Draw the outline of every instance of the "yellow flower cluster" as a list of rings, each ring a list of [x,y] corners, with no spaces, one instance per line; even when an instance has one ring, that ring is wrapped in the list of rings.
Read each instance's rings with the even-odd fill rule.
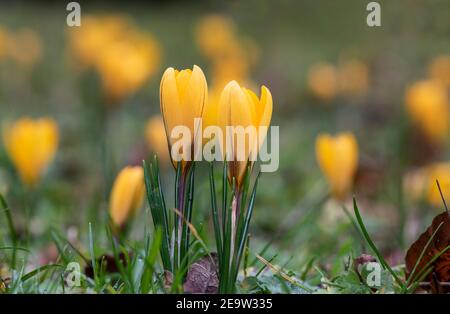
[[[312,65],[308,72],[307,79],[307,83],[310,90],[317,98],[323,101],[329,101],[335,98],[340,93],[347,96],[356,96],[363,95],[368,91],[370,83],[369,76],[369,71],[367,65],[360,61],[355,59],[351,59],[343,62],[337,67],[330,63],[320,62]]]
[[[173,144],[170,134],[173,128],[179,125],[187,126],[191,131],[192,137],[191,141],[192,145],[198,139],[194,138],[195,131],[194,118],[204,118],[211,125],[219,126],[223,129],[227,126],[255,126],[258,130],[258,126],[269,126],[272,113],[272,97],[267,87],[261,86],[261,96],[259,97],[250,90],[242,87],[235,81],[231,81],[225,86],[220,95],[217,102],[207,102],[208,91],[207,83],[202,70],[195,65],[192,70],[188,69],[180,71],[170,68],[165,71],[161,81],[160,93],[161,97],[160,102],[169,145]],[[239,188],[242,183],[248,161],[238,161],[235,155],[232,160],[228,160],[229,164],[229,177],[230,183],[234,178]],[[252,137],[245,142],[246,154],[247,159],[254,148],[254,144],[257,139]],[[189,162],[181,161],[185,172],[190,166]],[[262,134],[260,138],[264,139],[266,134]],[[210,117],[211,112],[217,113]]]
[[[428,70],[428,78],[420,81],[415,82],[406,89],[405,96],[405,104],[406,110],[412,122],[432,144],[439,146],[443,145],[449,138],[450,124],[450,104],[448,95],[450,84],[450,56],[446,55],[442,55],[435,58],[430,64]],[[442,200],[436,182],[438,179],[441,186],[443,194],[447,200],[450,196],[450,163],[446,162],[437,162],[409,172],[404,177],[403,182],[404,190],[411,200],[418,200],[426,196],[427,201],[435,206],[442,206]]]
[[[6,150],[11,160],[18,172],[23,183],[29,186],[33,186],[37,184],[42,175],[52,161],[57,150],[59,135],[58,128],[55,121],[49,118],[43,118],[34,120],[29,118],[21,118],[13,123],[4,127],[3,132],[3,139]]]
[[[0,59],[4,58],[9,59],[22,66],[29,67],[33,65],[41,58],[43,50],[41,40],[37,33],[31,29],[25,28],[19,29],[15,31],[11,31],[0,27]]]
[[[99,73],[105,95],[109,101],[115,103],[132,94],[158,71],[161,55],[160,46],[151,33],[141,31],[129,20],[123,16],[88,16],[83,18],[83,27],[71,29],[69,33],[69,42],[71,51],[77,61],[85,67],[92,67]]]

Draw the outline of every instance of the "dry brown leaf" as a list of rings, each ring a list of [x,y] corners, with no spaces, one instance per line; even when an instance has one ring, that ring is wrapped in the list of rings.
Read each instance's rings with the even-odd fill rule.
[[[416,263],[430,238],[435,231],[441,226],[428,247],[418,265],[410,281],[411,282],[416,279],[417,276],[433,258],[435,256],[445,249],[450,243],[450,218],[448,213],[444,212],[433,219],[432,223],[427,229],[411,246],[407,252],[405,259],[406,267],[406,278],[409,279]],[[450,292],[450,287],[439,284],[445,282],[450,282],[450,250],[446,250],[431,266],[432,270],[430,273],[425,279],[425,281],[430,283],[428,288],[425,286],[424,288],[434,293]]]

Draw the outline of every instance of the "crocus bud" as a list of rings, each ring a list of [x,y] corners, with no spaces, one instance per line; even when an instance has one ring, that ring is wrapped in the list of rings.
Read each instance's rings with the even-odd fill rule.
[[[145,190],[144,185],[144,175],[143,168],[139,166],[132,167],[128,166],[120,171],[114,182],[110,197],[109,211],[110,217],[114,227],[121,229],[125,226],[128,221],[136,215],[142,204]]]
[[[259,99],[255,93],[248,89],[242,87],[235,81],[231,81],[226,85],[221,94],[218,104],[218,125],[222,128],[224,136],[224,143],[221,145],[224,156],[229,163],[229,176],[230,183],[234,177],[237,187],[241,186],[248,163],[249,159],[252,155],[255,157],[264,141],[270,124],[272,113],[272,97],[269,89],[264,86],[261,87],[261,95]],[[234,132],[227,131],[227,127],[240,127],[245,128],[250,127],[254,127],[254,132],[248,132],[243,145],[239,145],[238,135]]]
[[[418,82],[409,87],[406,92],[406,108],[410,116],[413,123],[420,128],[424,135],[432,142],[438,144],[448,138],[449,126],[449,107],[447,91],[445,87],[440,82],[430,80]]]
[[[183,126],[189,129],[190,135],[189,151],[178,152],[182,155],[182,166],[184,170],[188,169],[191,163],[188,159],[192,160],[194,158],[193,154],[194,142],[198,140],[201,141],[201,135],[198,129],[199,125],[194,123],[196,118],[202,118],[204,107],[207,101],[208,89],[206,79],[202,71],[198,66],[194,65],[192,70],[190,69],[179,71],[172,68],[168,68],[163,75],[160,86],[160,105],[164,123],[173,165],[176,167],[177,162],[172,154],[172,145],[177,141],[177,137],[172,138],[172,130],[177,127]],[[184,158],[187,154],[190,158]]]
[[[313,95],[319,99],[323,101],[329,101],[333,99],[336,95],[338,91],[338,76],[337,69],[333,65],[325,63],[317,63],[312,66],[309,70],[307,79],[309,88]]]
[[[53,119],[47,118],[43,118],[34,120],[29,118],[22,118],[3,128],[3,139],[7,153],[19,174],[23,183],[29,186],[33,186],[37,184],[42,175],[46,170],[53,159],[57,150],[59,134],[57,124]]]
[[[357,142],[353,134],[349,133],[341,133],[333,137],[327,134],[319,135],[316,141],[316,158],[321,169],[328,181],[333,196],[341,200],[345,197],[352,187],[354,178],[358,163],[358,147]]]

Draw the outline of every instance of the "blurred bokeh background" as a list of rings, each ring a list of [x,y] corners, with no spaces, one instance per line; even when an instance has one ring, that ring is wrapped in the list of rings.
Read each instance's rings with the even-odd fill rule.
[[[169,203],[175,174],[165,152],[166,146],[159,113],[159,81],[166,67],[185,68],[198,64],[206,74],[212,100],[216,97],[225,83],[233,78],[257,91],[262,84],[270,88],[274,100],[272,124],[280,126],[280,166],[277,172],[264,174],[261,179],[251,232],[252,251],[257,252],[267,246],[266,255],[278,254],[276,262],[297,270],[314,258],[318,265],[332,274],[340,271],[348,255],[358,255],[363,249],[362,242],[345,213],[342,204],[350,210],[349,197],[356,195],[370,232],[385,255],[395,264],[402,263],[405,250],[443,208],[433,180],[439,178],[445,194],[450,196],[449,131],[448,89],[450,82],[450,3],[446,0],[380,1],[382,27],[367,27],[367,1],[355,0],[336,1],[249,0],[245,1],[168,1],[129,2],[81,1],[82,27],[67,27],[65,2],[4,1],[0,5],[0,122],[3,138],[0,148],[0,191],[8,200],[17,218],[18,229],[32,234],[32,250],[41,263],[55,254],[49,243],[49,229],[56,228],[79,246],[86,245],[87,223],[92,221],[98,230],[104,230],[111,187],[116,174],[126,165],[136,165],[155,152],[159,153]],[[20,156],[15,159],[9,133],[14,122],[25,117],[50,119],[57,125],[58,143],[54,158],[36,179],[25,179],[19,175]],[[354,183],[345,199],[335,199],[328,192],[328,182],[316,160],[316,138],[321,133],[337,134],[341,132],[352,132],[358,144],[358,166],[351,179]],[[199,179],[196,188],[195,223],[209,244],[213,245],[208,181]],[[148,216],[143,209],[133,228],[133,236],[139,241]],[[206,165],[198,170],[207,173]],[[34,136],[23,141],[34,142]]]

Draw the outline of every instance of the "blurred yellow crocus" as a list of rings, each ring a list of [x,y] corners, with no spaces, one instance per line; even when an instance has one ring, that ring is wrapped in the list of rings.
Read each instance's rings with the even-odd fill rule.
[[[57,149],[59,134],[57,124],[53,119],[47,118],[43,118],[35,120],[28,118],[21,118],[12,124],[6,126],[3,130],[3,138],[6,150],[11,160],[18,172],[23,183],[31,187],[36,184],[53,159]]]
[[[109,48],[109,44],[125,38],[133,30],[129,20],[125,16],[119,15],[109,15],[93,16],[89,15],[83,17],[82,27],[71,27],[69,34],[69,43],[70,51],[80,64],[85,67],[93,66],[100,57],[99,52]]]
[[[345,94],[352,96],[357,96],[362,95],[366,93],[369,87],[369,71],[367,66],[362,62],[358,60],[349,60],[341,64],[339,68],[339,79],[340,91]]]
[[[316,157],[320,168],[327,179],[332,193],[334,197],[340,200],[344,199],[349,191],[351,190],[358,164],[358,145],[355,136],[351,133],[340,133],[333,137],[333,136],[326,134],[319,135],[316,141]]]
[[[121,15],[108,15],[104,16],[88,16],[83,19],[83,27],[75,28],[69,32],[70,51],[79,63],[86,68],[92,67],[97,71],[100,77],[104,93],[109,103],[114,104],[119,102],[136,91],[150,78],[155,74],[159,67],[161,54],[159,42],[150,33],[141,31],[133,24],[131,19]]]
[[[17,63],[24,66],[32,66],[41,58],[43,49],[41,40],[37,33],[31,29],[25,28],[17,31],[13,33],[8,34],[7,47],[7,53],[10,58]]]
[[[450,198],[450,162],[444,163],[436,163],[427,167],[428,177],[428,182],[426,191],[427,199],[430,203],[437,207],[443,207],[443,202],[439,191],[436,182],[437,179],[441,187],[442,192],[447,202]]]
[[[229,50],[234,50],[238,44],[235,35],[235,26],[232,20],[220,15],[207,15],[198,22],[195,32],[197,42],[201,50],[205,56],[211,59],[215,59],[219,58],[223,55],[229,53]]]
[[[429,67],[429,74],[431,78],[438,81],[447,86],[450,86],[450,55],[443,55],[435,58],[432,62]]]
[[[423,199],[429,183],[429,168],[425,167],[420,168],[411,170],[407,172],[403,175],[402,185],[404,194],[408,200],[415,202]]]
[[[1,26],[0,28],[0,61],[6,54],[7,36],[6,32]]]
[[[261,96],[259,97],[252,91],[241,86],[235,81],[231,81],[225,87],[222,92],[218,103],[217,116],[217,126],[221,127],[224,133],[224,137],[228,137],[232,134],[233,138],[223,139],[232,143],[232,154],[231,158],[227,157],[229,171],[228,176],[230,183],[235,179],[238,189],[241,187],[247,167],[250,154],[257,154],[264,141],[271,120],[273,103],[271,94],[268,88],[264,86],[261,87]],[[233,133],[227,134],[226,127],[241,127],[246,128],[249,126],[255,127],[255,134],[250,133],[246,139],[243,147],[237,146],[237,135]],[[221,148],[231,149],[228,144],[222,143]],[[230,156],[222,149],[223,155]],[[239,154],[243,154],[245,158],[239,158]],[[238,152],[237,149],[244,149],[244,152]]]
[[[440,143],[448,138],[449,126],[449,107],[447,91],[445,87],[440,83],[436,81],[429,80],[417,82],[407,89],[405,98],[406,108],[410,116],[413,123],[418,126],[425,135],[434,143]]]
[[[337,93],[338,89],[338,74],[336,69],[333,65],[326,63],[317,63],[310,68],[308,73],[307,80],[309,88],[314,95],[318,98],[323,101],[329,101],[335,97]]]
[[[127,39],[109,44],[108,49],[105,49],[98,53],[99,57],[95,66],[98,71],[101,78],[104,92],[110,101],[114,103],[133,93],[145,83],[147,79],[154,75],[158,69],[160,58],[159,46],[150,34],[142,34],[138,35],[129,35]]]
[[[173,144],[177,139],[172,137],[171,133],[174,128],[180,126],[186,127],[190,130],[191,138],[190,152],[180,152],[183,154],[189,154],[192,161],[193,155],[194,141],[201,139],[202,134],[194,134],[198,131],[194,123],[194,119],[202,117],[205,105],[207,102],[208,89],[206,79],[203,72],[198,66],[194,65],[192,70],[186,69],[179,71],[171,67],[166,70],[163,75],[160,86],[160,108],[163,116],[167,138],[170,150]],[[182,162],[182,166],[184,170],[188,169],[191,163],[183,158]],[[177,163],[172,157],[172,162],[175,168]]]
[[[169,154],[168,147],[163,118],[159,115],[155,115],[149,119],[146,125],[145,132],[145,137],[149,148],[153,153],[157,154],[159,160],[164,164],[169,161]]]
[[[110,196],[109,213],[113,226],[120,229],[124,228],[129,220],[137,215],[138,211],[142,205],[145,191],[144,180],[144,172],[142,166],[127,166],[120,171],[114,182]]]

